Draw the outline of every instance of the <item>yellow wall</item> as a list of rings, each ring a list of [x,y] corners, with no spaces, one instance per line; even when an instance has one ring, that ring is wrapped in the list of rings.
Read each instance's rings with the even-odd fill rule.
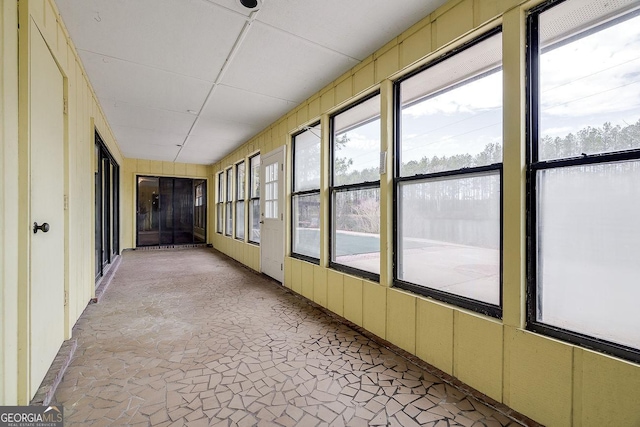
[[[65,119],[65,159],[58,167],[64,171],[65,196],[68,200],[68,208],[65,212],[65,291],[68,296],[64,325],[50,325],[44,312],[36,327],[64,328],[66,337],[71,337],[71,329],[94,294],[94,127],[98,130],[111,153],[120,165],[123,159],[73,45],[52,0],[20,0],[19,16],[16,2],[2,1],[2,108],[2,188],[0,202],[2,254],[0,265],[3,277],[0,282],[2,297],[1,323],[2,327],[2,377],[0,388],[0,403],[5,404],[27,403],[35,392],[29,386],[26,371],[29,348],[27,320],[29,316],[28,298],[30,261],[29,256],[29,156],[29,41],[34,27],[41,33],[64,78],[64,91],[67,104]],[[19,39],[17,31],[20,22]]]
[[[136,175],[164,176],[188,178],[196,178],[207,179],[207,190],[209,195],[213,192],[213,181],[208,179],[210,175],[210,166],[202,165],[190,164],[127,158],[121,168],[121,210],[122,214],[120,227],[121,239],[121,249],[134,248],[136,247],[136,196]],[[209,223],[207,233],[210,236],[211,223]],[[210,243],[210,238],[206,239]],[[207,199],[211,199],[210,195]]]
[[[397,345],[497,400],[544,424],[552,426],[640,426],[640,366],[537,334],[525,330],[525,113],[525,12],[541,1],[509,0],[452,0],[392,40],[213,166],[211,176],[258,151],[264,154],[283,145],[290,147],[291,135],[304,126],[322,120],[321,253],[319,267],[290,257],[285,258],[285,286]],[[504,76],[504,220],[503,320],[497,320],[411,293],[389,287],[392,281],[392,175],[381,175],[381,271],[379,284],[329,269],[327,257],[328,215],[327,209],[328,115],[374,90],[381,90],[382,151],[388,152],[387,170],[392,170],[392,81],[443,53],[500,24],[503,28]],[[214,233],[213,246],[259,272],[259,247]],[[290,212],[290,176],[286,186],[287,212]],[[215,224],[215,209],[210,209],[210,224]],[[291,220],[287,218],[285,228],[288,235]]]

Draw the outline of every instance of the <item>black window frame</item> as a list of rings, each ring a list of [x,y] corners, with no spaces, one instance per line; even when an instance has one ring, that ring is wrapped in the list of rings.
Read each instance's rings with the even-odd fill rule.
[[[394,110],[394,143],[393,212],[393,286],[405,290],[498,319],[502,319],[503,313],[503,267],[504,253],[503,249],[504,241],[503,235],[504,221],[504,196],[503,161],[489,165],[408,176],[404,177],[400,176],[401,170],[401,125],[402,121],[401,88],[401,83],[410,78],[465,51],[465,50],[499,34],[503,37],[502,26],[499,25],[468,42],[444,54],[414,71],[402,77],[394,82],[393,100]],[[500,242],[499,279],[499,305],[495,305],[478,300],[420,285],[405,281],[398,278],[398,270],[400,253],[399,222],[399,189],[401,184],[405,182],[427,182],[434,179],[453,177],[467,178],[489,174],[494,174],[498,173],[500,181],[500,225],[499,238]],[[450,88],[456,88],[463,82],[458,82]],[[502,69],[503,60],[498,68]],[[442,93],[442,89],[434,93]]]
[[[251,244],[259,246],[260,242],[252,240],[252,225],[250,221],[251,217],[250,211],[252,210],[254,203],[260,204],[260,191],[258,187],[257,195],[253,195],[253,172],[252,163],[253,159],[260,156],[260,151],[250,156],[248,160],[249,170],[248,177],[249,175],[248,184],[248,212],[246,212],[247,232],[248,235],[246,241]],[[260,158],[260,162],[258,165],[258,175],[260,170],[261,160],[261,156]]]
[[[320,264],[320,259],[306,255],[294,252],[294,198],[301,196],[317,195],[321,199],[322,178],[320,176],[320,182],[317,189],[311,189],[300,191],[296,191],[296,182],[295,159],[296,152],[295,141],[296,137],[318,126],[321,126],[321,122],[318,121],[305,127],[301,130],[291,135],[291,149],[292,155],[291,178],[291,201],[290,216],[291,220],[290,227],[290,256],[294,258],[318,265]],[[322,138],[320,138],[320,164],[322,161]],[[320,246],[319,250],[320,255],[322,249]],[[319,165],[319,170],[321,170],[321,164]]]
[[[217,215],[216,222],[216,233],[222,235],[224,234],[225,226],[224,228],[225,213],[224,202],[225,200],[224,195],[225,185],[224,181],[225,171],[219,171],[217,175],[218,180],[217,184],[216,215]],[[220,225],[220,229],[218,229],[218,225]]]
[[[537,176],[540,171],[570,167],[613,163],[623,161],[640,161],[640,148],[628,150],[591,154],[583,154],[578,156],[544,160],[539,160],[539,122],[540,118],[539,81],[539,58],[541,54],[539,31],[539,18],[542,13],[567,0],[552,0],[529,10],[526,19],[526,35],[527,39],[526,66],[527,85],[526,90],[526,106],[527,110],[526,129],[527,148],[526,153],[526,210],[527,220],[526,229],[527,237],[526,330],[557,339],[586,348],[602,352],[640,364],[640,350],[628,346],[537,321],[538,304],[538,288],[537,256],[538,252],[537,225],[538,214],[537,210]],[[610,20],[605,19],[600,23],[586,30],[578,31],[567,39],[555,43],[561,46],[583,34],[587,34],[604,26],[613,25],[629,15],[640,15],[640,9],[636,9]]]
[[[225,211],[224,232],[225,237],[233,237],[234,233],[233,214],[233,168],[232,166],[225,170]],[[231,215],[227,216],[227,210],[231,210],[230,214]],[[230,230],[230,233],[227,231]]]
[[[246,163],[244,159],[235,164],[235,177],[234,175],[235,183],[235,198],[234,202],[235,208],[233,213],[234,217],[234,237],[236,240],[245,241],[246,233],[246,228],[245,229],[242,237],[238,237],[238,226],[242,223],[242,227],[246,227],[246,222],[246,220],[238,221],[238,210],[237,208],[239,203],[243,203],[244,213],[246,216],[246,205],[245,201],[246,195]],[[239,181],[239,176],[238,169],[242,164],[243,170],[243,181],[241,184]],[[241,196],[241,189],[242,191],[242,199]]]
[[[342,192],[376,189],[380,192],[381,180],[373,181],[369,181],[353,184],[334,185],[335,161],[334,163],[335,147],[334,121],[335,117],[368,101],[373,98],[381,95],[380,90],[376,90],[360,99],[337,111],[329,117],[329,136],[330,134],[329,151],[330,166],[329,175],[329,233],[328,240],[329,256],[328,261],[329,267],[335,270],[379,283],[380,281],[380,274],[360,269],[333,261],[335,239],[333,226],[337,223],[334,210],[336,194]],[[363,125],[382,118],[380,114],[367,122],[358,124]],[[382,256],[382,251],[379,247],[381,258]]]

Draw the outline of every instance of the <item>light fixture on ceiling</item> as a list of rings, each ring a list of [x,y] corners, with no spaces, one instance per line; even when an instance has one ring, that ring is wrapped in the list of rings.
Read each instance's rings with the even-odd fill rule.
[[[253,10],[258,9],[261,5],[261,0],[237,0],[238,3],[242,6],[248,9]]]

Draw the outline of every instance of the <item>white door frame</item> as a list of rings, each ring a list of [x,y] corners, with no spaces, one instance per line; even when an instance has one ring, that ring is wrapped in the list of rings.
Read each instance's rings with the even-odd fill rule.
[[[260,248],[260,271],[284,284],[285,229],[285,175],[286,146],[284,145],[266,154],[261,155],[260,174],[260,233],[261,237]],[[273,187],[267,191],[269,181],[265,178],[267,167],[277,162],[276,170],[277,174],[277,199],[276,208],[268,203],[273,201]]]

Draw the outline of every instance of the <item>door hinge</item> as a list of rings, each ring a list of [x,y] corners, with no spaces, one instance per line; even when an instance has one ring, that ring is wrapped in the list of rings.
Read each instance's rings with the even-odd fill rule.
[[[63,100],[63,112],[64,114],[68,114],[68,101],[66,97],[64,97]]]
[[[69,202],[68,195],[65,194],[64,197],[64,209],[65,211],[68,210],[69,206]]]
[[[283,271],[283,265],[281,262],[281,271]]]
[[[66,290],[64,290],[64,306],[67,306],[68,304],[68,291]]]
[[[281,220],[283,220],[283,215],[281,212]]]
[[[281,171],[283,171],[283,166],[285,165],[281,164]]]

